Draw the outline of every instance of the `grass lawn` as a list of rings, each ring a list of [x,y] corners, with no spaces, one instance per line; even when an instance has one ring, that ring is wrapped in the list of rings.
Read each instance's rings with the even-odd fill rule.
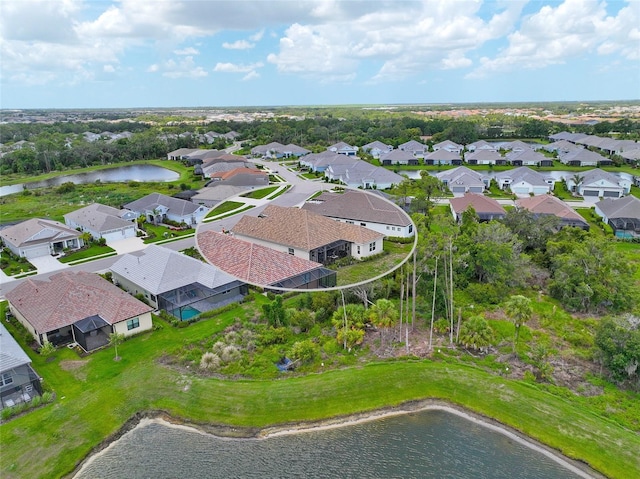
[[[388,253],[371,260],[357,262],[351,265],[340,267],[337,271],[337,286],[349,285],[368,280],[383,274],[391,270],[407,257],[413,247],[413,243],[406,244],[396,243],[384,240],[384,250]]]
[[[206,215],[206,218],[209,218],[217,216],[239,208],[244,205],[244,203],[235,201],[226,201],[219,204]]]
[[[554,185],[553,194],[557,197],[562,200],[581,200],[581,197],[574,197],[571,192],[567,190],[562,182],[555,182]]]
[[[161,410],[190,423],[221,425],[247,429],[244,434],[255,432],[255,428],[319,420],[401,405],[406,402],[432,398],[449,402],[495,419],[545,443],[569,456],[586,462],[610,477],[626,478],[640,475],[640,435],[604,416],[585,398],[566,393],[556,394],[552,389],[491,374],[471,364],[464,364],[451,357],[439,356],[436,361],[424,360],[379,362],[309,375],[296,375],[277,380],[227,380],[201,376],[196,371],[176,370],[162,364],[161,358],[176,351],[184,344],[209,337],[246,313],[240,307],[185,328],[173,328],[160,321],[158,329],[127,340],[117,349],[122,361],[115,362],[112,347],[83,358],[67,348],[59,349],[50,361],[29,351],[34,367],[43,378],[45,387],[53,389],[57,396],[55,402],[3,424],[0,438],[2,449],[1,474],[3,478],[48,478],[65,476],[103,440],[116,433],[126,421],[140,411]]]
[[[193,228],[189,228],[181,230],[173,230],[167,227],[158,225],[154,225],[150,223],[144,223],[143,227],[149,236],[148,238],[145,238],[144,243],[149,244],[165,240],[169,238],[177,238],[194,234],[195,230]]]
[[[280,187],[278,186],[271,186],[269,187],[263,188],[259,190],[252,191],[248,193],[241,195],[243,197],[254,199],[260,199],[264,198],[275,191]]]
[[[36,271],[36,268],[25,258],[19,258],[9,253],[9,249],[3,249],[0,253],[0,266],[2,270],[6,275],[11,276],[32,271]]]
[[[105,255],[109,253],[116,254],[115,250],[108,246],[102,246],[95,244],[91,244],[88,248],[75,251],[67,253],[62,257],[58,260],[62,263],[68,263],[81,260],[90,258],[101,255]]]

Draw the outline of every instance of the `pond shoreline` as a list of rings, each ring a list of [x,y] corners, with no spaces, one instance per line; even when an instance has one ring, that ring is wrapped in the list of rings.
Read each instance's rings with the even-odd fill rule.
[[[593,469],[585,462],[567,457],[557,450],[540,442],[501,422],[445,401],[430,399],[410,401],[397,406],[391,406],[376,410],[318,420],[279,424],[262,428],[254,427],[238,427],[209,423],[197,423],[175,417],[165,411],[153,410],[137,413],[127,421],[117,432],[105,439],[86,456],[67,477],[74,478],[86,467],[103,454],[128,432],[155,422],[170,427],[185,429],[226,439],[245,440],[260,440],[269,438],[351,426],[390,417],[432,410],[438,410],[453,414],[486,428],[504,435],[513,440],[542,454],[576,474],[586,479],[590,478],[601,479],[607,478]]]

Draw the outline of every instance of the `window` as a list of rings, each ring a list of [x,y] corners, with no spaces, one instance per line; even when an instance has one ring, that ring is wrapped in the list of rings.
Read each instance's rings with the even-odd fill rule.
[[[410,223],[408,232],[411,233],[412,233],[413,229],[413,225],[411,224]]]
[[[346,220],[345,222],[348,224],[354,224],[354,221]]]
[[[359,256],[361,252],[361,248],[358,244],[357,249],[357,253]]]
[[[10,384],[13,383],[13,378],[11,374],[9,373],[3,373],[1,377],[0,378],[0,386],[5,386]]]
[[[293,255],[294,255],[294,248],[288,248],[288,254]]]
[[[391,228],[388,226],[386,226],[386,229],[388,230]]]
[[[133,318],[135,319],[128,320],[127,323],[127,330],[131,330],[139,327],[140,326],[139,322],[139,318]]]
[[[374,242],[369,244],[369,249],[370,253],[371,251],[375,251],[376,247],[376,243]]]
[[[366,227],[366,223],[362,222],[359,224],[364,227]]]

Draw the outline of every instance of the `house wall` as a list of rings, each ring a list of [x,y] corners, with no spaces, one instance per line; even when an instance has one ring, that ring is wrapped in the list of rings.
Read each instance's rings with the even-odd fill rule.
[[[384,239],[380,238],[373,242],[363,244],[359,244],[351,243],[351,256],[357,259],[361,259],[378,254],[383,252],[383,240]],[[372,250],[370,246],[372,244],[376,245]]]
[[[394,226],[385,224],[370,222],[362,222],[348,219],[338,218],[333,218],[339,221],[345,223],[353,224],[363,226],[386,236],[407,238],[409,237],[413,237],[415,232],[413,225],[401,226]]]
[[[9,308],[11,312],[14,316],[31,334],[36,340],[40,345],[40,339],[38,334],[35,329],[17,309],[9,302]]]
[[[49,243],[45,244],[41,244],[18,248],[12,247],[12,245],[9,245],[9,249],[17,255],[28,259],[33,258],[45,256],[52,254],[53,250],[50,244]]]
[[[118,273],[112,272],[112,276],[115,283],[133,296],[138,294],[142,294],[149,303],[153,307],[157,309],[157,298],[152,294],[131,281],[127,278],[122,276]]]
[[[122,334],[128,337],[144,331],[151,330],[153,326],[152,322],[151,311],[142,315],[128,319],[132,319],[139,318],[139,327],[129,330],[127,328],[127,320],[116,323],[113,326],[113,330],[115,333]]]

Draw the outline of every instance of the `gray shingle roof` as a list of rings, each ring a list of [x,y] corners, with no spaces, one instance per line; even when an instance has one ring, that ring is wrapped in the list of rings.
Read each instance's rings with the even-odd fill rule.
[[[135,284],[155,295],[170,291],[189,284],[198,283],[211,289],[233,282],[235,279],[211,265],[170,249],[155,245],[151,245],[142,251],[134,254],[126,254],[110,267],[111,271],[125,277]]]
[[[133,226],[133,222],[122,219],[123,211],[109,206],[96,203],[92,204],[64,215],[65,220],[70,220],[91,230],[100,232],[110,231]]]
[[[24,351],[17,342],[11,335],[3,324],[0,323],[0,373],[26,364],[32,363],[29,357]]]
[[[81,233],[61,223],[56,221],[34,218],[0,230],[0,237],[19,247],[26,246],[30,244],[47,243],[75,238],[79,238]]]
[[[609,219],[618,218],[633,218],[640,219],[640,199],[630,195],[625,197],[617,199],[609,198],[604,199],[595,204]]]
[[[160,206],[166,207],[171,214],[182,216],[193,214],[200,206],[191,202],[157,193],[151,193],[151,194],[123,206],[125,208],[142,214],[146,211],[151,211]]]
[[[534,186],[550,186],[547,182],[547,178],[541,174],[527,167],[521,167],[495,174],[497,179],[503,179],[508,178],[512,180],[512,183],[523,181]]]

